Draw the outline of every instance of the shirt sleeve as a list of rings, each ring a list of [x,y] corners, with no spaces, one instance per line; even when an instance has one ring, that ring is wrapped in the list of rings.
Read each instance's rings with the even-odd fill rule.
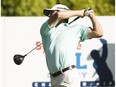
[[[50,30],[48,23],[48,21],[47,21],[41,26],[40,33],[43,39],[45,38]]]
[[[81,26],[81,30],[80,34],[81,32],[80,41],[83,41],[89,39],[88,36],[88,29],[90,28],[83,26]]]

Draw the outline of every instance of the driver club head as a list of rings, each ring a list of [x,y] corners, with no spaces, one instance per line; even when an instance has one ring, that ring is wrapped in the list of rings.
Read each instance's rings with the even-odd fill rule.
[[[13,61],[14,59],[15,64],[20,65],[23,61],[25,56],[19,54],[15,54],[17,55],[14,55]]]

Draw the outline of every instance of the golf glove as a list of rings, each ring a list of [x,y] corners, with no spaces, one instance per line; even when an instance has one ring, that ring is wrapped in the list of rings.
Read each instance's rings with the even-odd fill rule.
[[[86,9],[85,10],[83,14],[84,16],[88,16],[89,14],[94,12],[90,7]]]

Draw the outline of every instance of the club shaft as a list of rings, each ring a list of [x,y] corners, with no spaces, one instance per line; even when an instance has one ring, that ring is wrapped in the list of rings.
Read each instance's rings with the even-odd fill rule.
[[[79,16],[77,17],[68,24],[70,24],[74,22],[75,21],[80,18]]]
[[[43,43],[41,43],[38,45],[26,54],[24,55],[26,56],[34,50],[39,46]],[[68,24],[70,24],[74,22],[75,21],[80,18],[79,16],[77,17]]]
[[[41,43],[38,45],[26,54],[23,56],[26,56],[34,50],[41,45],[43,44]]]

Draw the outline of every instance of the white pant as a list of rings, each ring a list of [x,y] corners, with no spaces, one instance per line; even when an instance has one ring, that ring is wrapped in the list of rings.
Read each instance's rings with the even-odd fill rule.
[[[58,76],[54,77],[51,76],[51,87],[80,87],[80,77],[77,69],[75,68],[70,70],[69,70]]]

